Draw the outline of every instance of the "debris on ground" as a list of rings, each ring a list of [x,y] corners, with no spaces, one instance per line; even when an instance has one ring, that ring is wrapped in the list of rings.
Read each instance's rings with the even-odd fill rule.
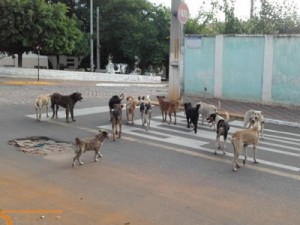
[[[32,154],[36,155],[45,156],[49,154],[66,152],[67,151],[73,151],[75,146],[71,143],[66,143],[53,140],[47,137],[30,137],[28,138],[14,139],[7,142],[11,145],[14,145],[17,149],[18,150],[23,152],[27,154]]]

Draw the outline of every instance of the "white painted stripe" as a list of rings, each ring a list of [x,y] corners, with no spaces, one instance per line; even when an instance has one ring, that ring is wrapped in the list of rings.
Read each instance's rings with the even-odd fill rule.
[[[169,85],[165,84],[151,84],[153,83],[148,84],[144,83],[140,84],[136,83],[100,83],[96,84],[96,86],[109,87],[115,86],[120,87],[127,87],[131,86],[138,87],[166,87]]]
[[[265,129],[263,130],[266,131],[278,134],[284,134],[297,137],[300,137],[300,134],[296,133],[287,132],[275,130]]]

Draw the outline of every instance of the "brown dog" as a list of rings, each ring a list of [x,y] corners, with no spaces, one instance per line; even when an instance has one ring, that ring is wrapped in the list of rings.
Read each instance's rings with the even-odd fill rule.
[[[81,101],[83,98],[82,99],[82,94],[78,92],[74,92],[73,94],[69,95],[62,95],[58,93],[56,93],[52,94],[51,99],[51,107],[53,111],[52,120],[54,117],[58,118],[57,114],[59,107],[60,106],[66,109],[66,118],[67,122],[71,122],[69,120],[69,114],[70,112],[72,121],[76,121],[74,118],[74,107],[77,101]]]
[[[84,152],[89,151],[95,151],[95,159],[96,163],[98,160],[98,156],[102,158],[102,154],[100,152],[100,148],[104,141],[109,138],[109,134],[107,131],[100,129],[98,134],[94,137],[81,139],[77,138],[75,138],[75,145],[76,147],[75,152],[76,156],[73,158],[73,162],[72,166],[74,167],[75,166],[75,162],[76,160],[78,161],[81,166],[83,163],[80,159],[80,157]]]
[[[259,123],[255,123],[251,128],[237,131],[232,134],[232,138],[231,142],[233,146],[234,150],[233,169],[233,171],[237,171],[237,168],[241,168],[237,161],[238,158],[240,153],[240,149],[242,148],[244,149],[245,157],[242,164],[246,164],[247,158],[247,154],[246,147],[249,145],[253,145],[253,155],[254,163],[257,163],[256,158],[256,149],[259,139],[259,134],[261,127]]]
[[[139,105],[139,101],[134,99],[132,98],[134,97],[129,96],[125,99],[127,100],[126,109],[126,111],[127,123],[128,125],[130,120],[133,125],[134,123],[134,119],[136,107]]]
[[[41,121],[42,108],[45,106],[46,108],[46,113],[47,117],[49,117],[48,113],[48,109],[49,105],[51,102],[51,94],[47,94],[49,95],[41,95],[37,97],[35,101],[36,115],[36,119],[37,121]]]
[[[169,116],[169,125],[171,122],[171,118],[172,112],[174,115],[174,120],[175,118],[174,124],[176,124],[176,112],[178,108],[179,104],[178,102],[169,101],[165,101],[165,96],[157,96],[157,97],[159,104],[162,115],[162,122],[166,122],[167,113]]]
[[[121,138],[122,126],[122,111],[123,105],[121,104],[115,104],[112,110],[112,128],[113,138],[114,142],[116,139],[115,135],[118,134],[118,138]]]
[[[115,104],[121,104],[122,101],[124,97],[124,95],[125,94],[121,93],[120,96],[116,95],[112,96],[109,101],[108,105],[109,105],[110,120],[111,122],[112,116],[112,109],[113,109]]]

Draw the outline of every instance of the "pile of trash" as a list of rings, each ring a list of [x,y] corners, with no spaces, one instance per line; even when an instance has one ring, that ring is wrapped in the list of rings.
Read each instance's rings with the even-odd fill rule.
[[[66,152],[67,151],[73,151],[74,149],[74,144],[55,141],[47,137],[30,137],[28,138],[16,139],[8,141],[9,144],[12,145],[16,146],[17,150],[21,151],[27,154],[32,154],[36,155],[45,156],[49,154]]]

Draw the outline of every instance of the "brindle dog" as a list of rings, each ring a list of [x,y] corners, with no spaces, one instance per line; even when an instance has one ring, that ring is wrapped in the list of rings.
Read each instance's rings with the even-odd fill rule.
[[[69,114],[70,112],[72,121],[76,121],[74,118],[74,107],[77,101],[81,101],[83,99],[82,94],[78,92],[74,92],[73,94],[69,95],[62,95],[58,93],[56,93],[52,94],[51,99],[51,107],[53,111],[52,120],[54,117],[58,118],[57,114],[59,107],[60,106],[66,109],[66,121],[69,122]]]

